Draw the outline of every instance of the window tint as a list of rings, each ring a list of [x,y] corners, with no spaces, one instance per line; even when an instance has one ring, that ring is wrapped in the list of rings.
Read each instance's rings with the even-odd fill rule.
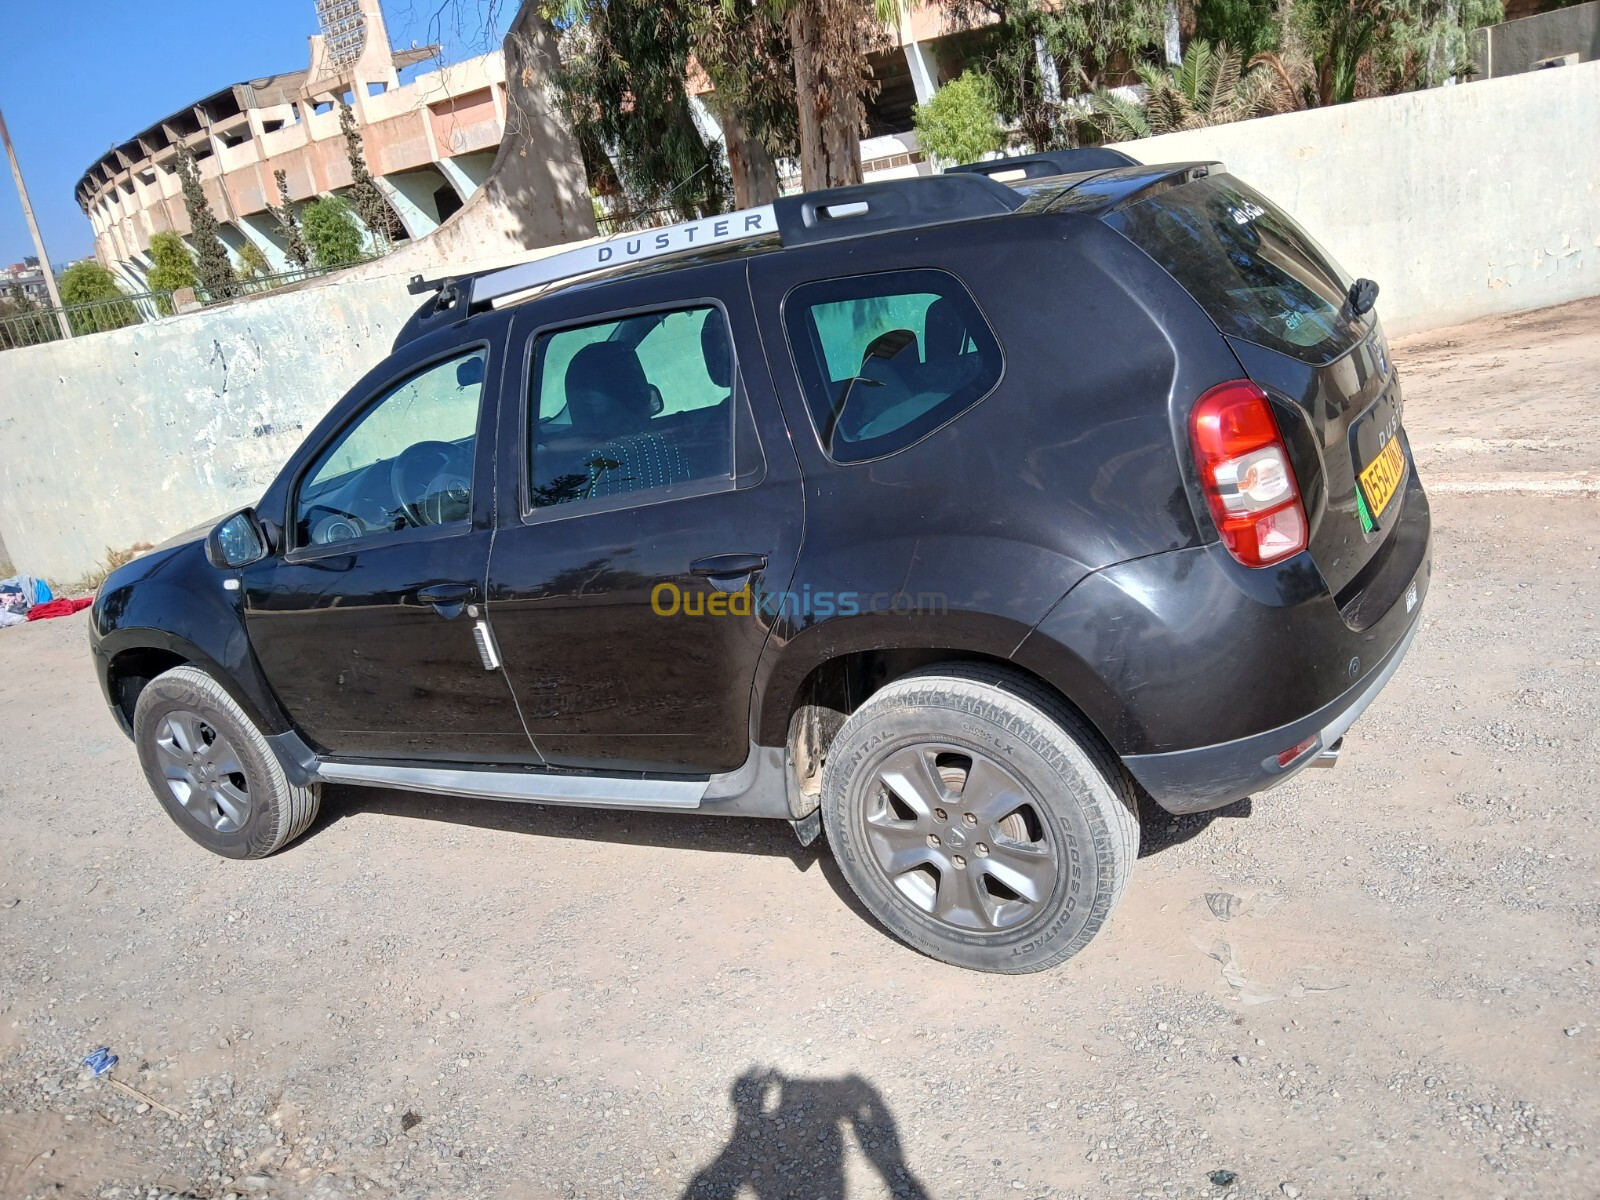
[[[486,364],[486,352],[480,349],[426,368],[389,390],[321,455],[307,473],[296,501],[297,544],[325,544],[386,532],[465,520],[470,514],[475,439]]]
[[[1153,257],[1201,304],[1223,332],[1314,363],[1330,361],[1361,340],[1369,327],[1368,319],[1350,317],[1344,305],[1352,281],[1294,221],[1263,196],[1228,176],[1208,176],[1141,201],[1109,217],[1108,221]]]
[[[530,503],[536,508],[733,476],[733,357],[725,320],[719,308],[705,306],[658,312],[542,335],[535,351]]]
[[[819,438],[831,459],[848,463],[879,457],[908,446],[989,394],[1001,376],[1001,349],[977,305],[960,282],[941,270],[912,270],[821,281],[796,287],[785,302],[785,319],[804,391]]]

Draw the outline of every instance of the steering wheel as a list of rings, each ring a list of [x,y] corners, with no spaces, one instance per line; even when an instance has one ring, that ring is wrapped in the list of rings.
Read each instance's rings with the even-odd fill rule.
[[[444,523],[446,501],[461,505],[470,501],[471,481],[456,463],[462,448],[442,441],[423,441],[409,446],[391,461],[390,485],[397,507],[415,527]],[[425,478],[429,481],[419,490],[414,485],[414,480]]]

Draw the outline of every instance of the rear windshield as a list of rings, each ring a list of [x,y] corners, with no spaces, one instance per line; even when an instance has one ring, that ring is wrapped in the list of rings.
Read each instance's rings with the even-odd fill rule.
[[[1352,281],[1288,215],[1252,189],[1228,175],[1212,175],[1160,193],[1110,215],[1107,220],[1164,267],[1202,305],[1224,333],[1315,363],[1331,361],[1360,341],[1368,331],[1368,318],[1351,318],[1344,305]]]

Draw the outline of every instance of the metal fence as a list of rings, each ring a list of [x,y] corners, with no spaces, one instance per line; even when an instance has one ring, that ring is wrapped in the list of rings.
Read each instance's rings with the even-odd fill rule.
[[[201,284],[195,288],[196,296],[200,303],[207,306],[229,300],[262,293],[324,275],[335,268],[309,266],[287,271],[239,279],[225,288],[213,291]]]
[[[18,348],[62,339],[60,316],[65,317],[74,337],[87,335],[147,322],[172,315],[174,311],[173,293],[169,291],[149,291],[115,298],[64,306],[60,308],[45,307],[9,312],[0,311],[0,350]],[[332,268],[307,267],[290,271],[241,279],[223,288],[209,289],[202,285],[194,289],[197,301],[204,307],[266,292],[325,274]]]
[[[684,219],[675,208],[656,208],[647,210],[623,211],[596,214],[597,230],[603,236],[613,236],[624,233],[644,231],[675,223]]]

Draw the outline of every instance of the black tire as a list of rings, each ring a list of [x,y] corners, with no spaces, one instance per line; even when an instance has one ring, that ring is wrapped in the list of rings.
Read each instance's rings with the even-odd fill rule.
[[[239,859],[269,856],[305,832],[316,816],[320,799],[320,785],[304,787],[291,784],[263,735],[226,690],[206,671],[187,665],[171,669],[151,681],[138,696],[133,723],[135,747],[152,790],[173,821],[193,840],[219,855]]]
[[[913,673],[886,685],[853,713],[830,748],[824,771],[822,813],[827,836],[847,882],[872,914],[905,943],[940,961],[975,970],[1016,974],[1050,968],[1081,950],[1103,926],[1126,885],[1137,855],[1139,833],[1135,785],[1119,761],[1082,717],[1041,686],[1016,672],[980,664],[950,664]]]

